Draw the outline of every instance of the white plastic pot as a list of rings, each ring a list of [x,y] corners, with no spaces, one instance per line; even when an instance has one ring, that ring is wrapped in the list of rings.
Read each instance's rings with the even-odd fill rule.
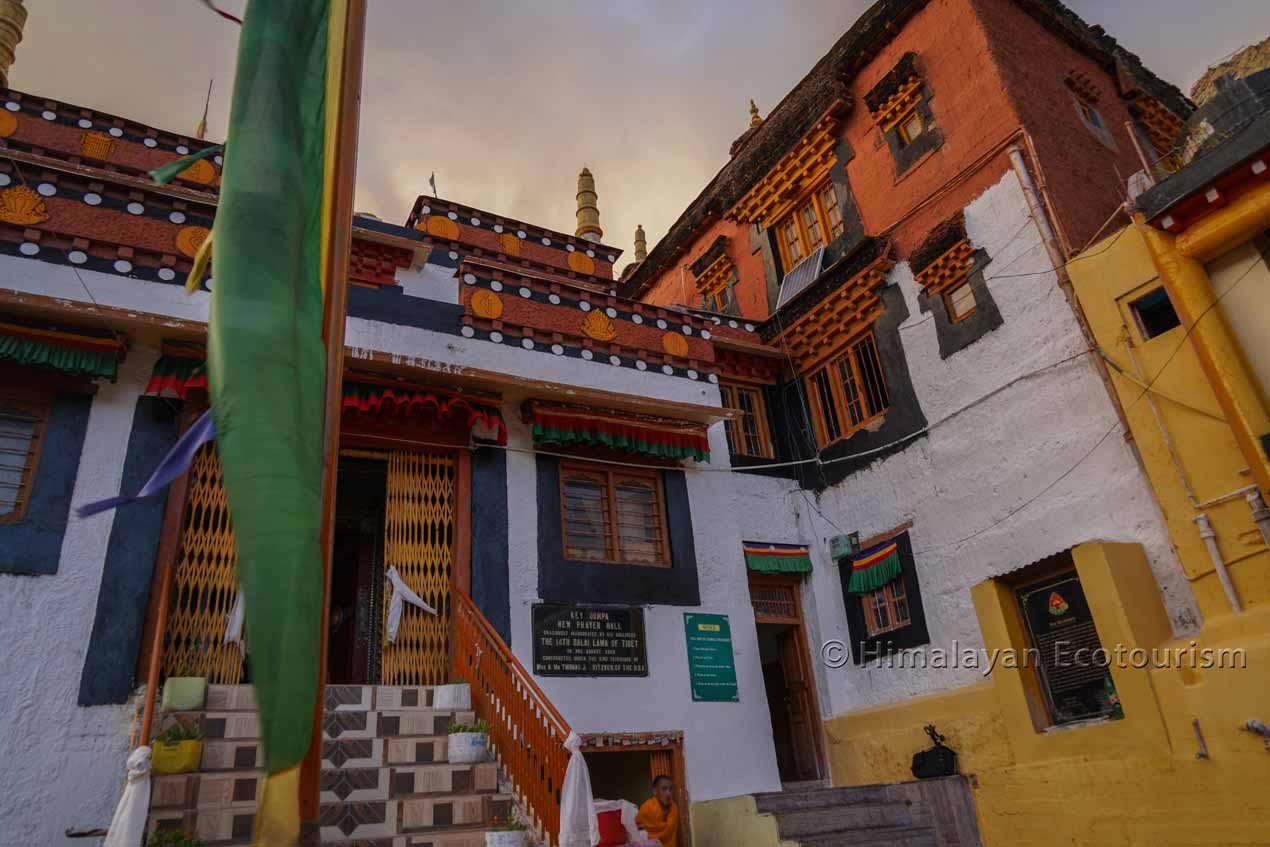
[[[488,737],[486,733],[463,732],[448,734],[448,761],[452,763],[465,764],[483,762],[487,757]]]
[[[485,833],[485,843],[486,847],[526,847],[527,843],[527,832],[523,831],[512,831],[490,832]]]

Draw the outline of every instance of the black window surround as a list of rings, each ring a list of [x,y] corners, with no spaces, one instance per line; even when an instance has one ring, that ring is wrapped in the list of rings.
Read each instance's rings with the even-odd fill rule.
[[[851,575],[851,559],[838,559],[840,578],[849,633],[853,664],[860,665],[902,650],[915,648],[930,642],[909,534],[906,530],[896,537],[901,565],[901,576],[907,597],[911,621],[908,625],[873,636],[868,635],[862,596],[850,593],[848,589]]]
[[[563,552],[560,488],[560,462],[556,457],[539,455],[536,459],[538,514],[538,546],[539,596],[544,602],[678,605],[683,606],[701,605],[695,548],[685,474],[681,470],[667,469],[661,471],[671,562],[670,568],[566,559]]]

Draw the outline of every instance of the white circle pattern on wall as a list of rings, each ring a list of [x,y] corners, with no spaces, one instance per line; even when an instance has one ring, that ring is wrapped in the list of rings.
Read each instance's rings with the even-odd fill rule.
[[[622,363],[622,359],[618,355],[612,354],[614,355],[610,355],[609,360],[610,364],[616,366],[620,366]]]
[[[160,279],[166,281],[173,281],[176,277],[176,272],[172,268],[162,267],[158,269],[157,274]]]
[[[45,120],[50,121],[55,121],[57,117],[56,113],[48,110],[42,111],[42,116]]]
[[[466,273],[463,278],[465,283],[468,285],[473,285],[478,281],[474,274],[470,273]]]
[[[585,300],[581,300],[579,303],[579,308],[584,312],[588,312],[592,310],[592,306],[589,302]]]
[[[108,131],[111,136],[117,138],[124,136],[123,130],[117,127],[111,127]]]
[[[643,324],[644,320],[640,314],[636,313],[631,316],[632,322],[636,324]]]
[[[189,154],[189,148],[183,145],[179,145],[175,148],[175,152],[183,156]]]
[[[502,291],[504,286],[500,281],[496,280],[492,280],[490,283],[490,290],[497,292]]]
[[[527,233],[522,230],[517,230],[516,234],[518,238],[523,240],[527,238]]]
[[[551,239],[545,236],[541,238],[541,243],[545,246],[551,246]]]
[[[447,214],[448,218],[453,221],[457,221],[458,217],[457,212],[452,211]]]
[[[658,319],[656,322],[656,326],[660,329],[666,329],[668,325],[666,321],[662,319]]]
[[[531,339],[526,337],[521,339],[521,345],[524,349],[529,350],[534,350],[534,341]]]
[[[711,338],[711,334],[709,330],[703,329],[700,334],[703,340],[708,340]]]
[[[20,104],[14,101],[7,101],[5,104],[5,108],[10,111],[14,112],[18,112],[21,108]]]
[[[618,314],[617,309],[610,307],[605,309],[606,315],[611,318],[617,318]]]
[[[449,260],[455,261],[459,258],[459,254],[455,251],[449,251],[448,256]]]
[[[102,197],[98,194],[91,192],[84,194],[83,201],[90,206],[96,206],[102,204]]]
[[[688,377],[693,380],[698,379],[699,375],[697,371],[690,368],[687,372]]]
[[[126,260],[120,259],[114,262],[113,267],[118,273],[125,274],[130,273],[133,268],[132,264]]]
[[[586,255],[589,257],[594,258],[596,254],[595,254],[594,250],[588,248],[586,251]]]
[[[503,233],[504,229],[501,224],[495,224],[493,227],[493,231],[498,234]]]
[[[130,202],[126,208],[129,213],[137,216],[144,214],[145,208],[141,203],[135,202]]]
[[[661,369],[664,374],[669,375],[673,375],[674,371],[673,367],[669,365],[663,365]]]
[[[24,242],[20,244],[19,249],[22,254],[28,256],[33,256],[39,253],[40,249],[39,245],[33,242]]]
[[[8,186],[11,182],[11,178],[6,174],[0,173],[0,187]]]
[[[57,189],[55,185],[45,182],[46,183],[41,183],[36,187],[39,194],[46,197],[50,197],[56,195]]]
[[[709,382],[717,384],[719,380],[718,374],[710,373],[708,377]]]
[[[460,330],[461,334],[465,337],[470,338],[474,337],[475,333],[473,327],[464,325]]]
[[[549,302],[554,305],[558,305],[561,301],[561,298],[556,293],[550,293],[548,297]]]
[[[519,288],[518,292],[521,297],[529,300],[532,296],[532,291],[527,287],[521,287]]]
[[[475,227],[480,227],[481,223],[480,219],[476,217],[471,217],[470,220],[471,225]]]
[[[187,219],[186,215],[179,211],[173,211],[168,216],[170,221],[175,224],[183,224]]]
[[[574,245],[570,244],[566,244],[566,250],[571,253],[575,252],[576,247],[575,249]]]
[[[143,139],[143,145],[150,148],[154,148],[158,146],[157,140],[152,138],[147,137]]]
[[[77,250],[73,250],[68,253],[68,259],[74,264],[84,264],[87,260],[87,254],[82,251]]]
[[[490,340],[496,343],[500,343],[505,339],[501,332],[494,331],[490,333]]]
[[[647,370],[648,365],[645,361],[641,360],[637,360],[635,364],[637,369],[643,371]]]
[[[581,354],[582,358],[589,361],[594,359],[594,354],[591,350],[587,349],[582,349]]]
[[[77,122],[78,127],[84,129],[91,129],[93,126],[92,121],[84,118],[80,118]]]
[[[565,351],[565,347],[557,343],[551,345],[551,350],[553,354],[558,355],[563,355]]]

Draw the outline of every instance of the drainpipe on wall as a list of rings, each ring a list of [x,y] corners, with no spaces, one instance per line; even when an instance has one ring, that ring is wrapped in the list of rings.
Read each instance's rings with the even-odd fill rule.
[[[1242,607],[1232,582],[1216,540],[1216,535],[1206,514],[1200,513],[1195,518],[1215,569],[1232,609],[1236,613],[1242,613]]]
[[[1133,441],[1132,432],[1104,360],[1096,352],[1098,348],[1095,338],[1080,304],[1067,271],[1064,255],[1058,243],[1054,228],[1027,166],[1022,150],[1016,145],[1011,145],[1007,151],[1012,167],[1019,181],[1032,218],[1036,222],[1062,290],[1078,324],[1095,371],[1099,376],[1120,422],[1125,439],[1140,467],[1145,471],[1145,466]]]

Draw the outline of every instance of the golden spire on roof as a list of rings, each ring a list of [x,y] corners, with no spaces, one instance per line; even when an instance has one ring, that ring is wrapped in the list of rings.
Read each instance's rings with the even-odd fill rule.
[[[750,109],[750,127],[755,128],[761,126],[763,122],[763,118],[760,115],[759,110],[753,99],[750,99],[749,103]]]
[[[603,238],[603,233],[599,223],[599,215],[594,178],[588,168],[584,167],[578,176],[576,197],[577,201],[576,217],[577,221],[576,236],[588,241],[597,243]]]
[[[8,87],[8,73],[15,59],[16,47],[22,38],[23,30],[27,17],[27,12],[21,0],[0,0],[0,86]]]
[[[646,236],[641,224],[637,224],[634,236],[634,259],[636,263],[642,262],[646,259],[647,255]]]

